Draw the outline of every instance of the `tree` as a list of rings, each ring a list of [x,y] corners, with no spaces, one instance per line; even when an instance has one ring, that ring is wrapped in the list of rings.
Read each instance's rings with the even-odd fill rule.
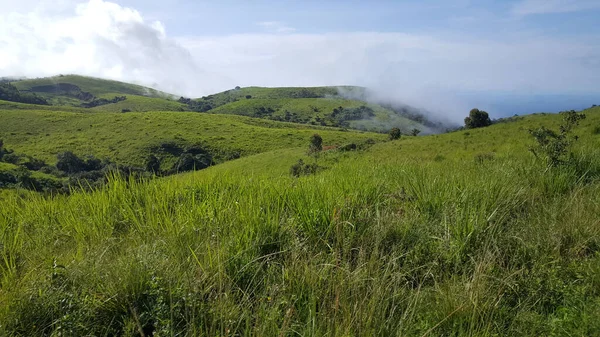
[[[83,160],[78,157],[73,153],[68,151],[57,154],[57,162],[56,167],[60,170],[67,173],[75,173],[80,172],[85,170],[85,164]]]
[[[470,111],[469,116],[464,119],[466,128],[470,129],[484,127],[491,125],[492,123],[487,112],[475,108]]]
[[[402,134],[400,129],[395,127],[396,128],[392,128],[389,132],[389,136],[390,140],[395,140],[401,138],[401,136]]]
[[[321,136],[317,134],[314,134],[310,139],[309,150],[309,154],[316,154],[321,151],[322,151],[322,141],[323,141]]]
[[[414,128],[411,132],[412,136],[418,136],[418,134],[422,131],[420,130],[415,128],[415,130]]]
[[[153,154],[151,154],[147,157],[145,166],[146,170],[147,171],[152,173],[157,174],[160,172],[160,160]]]

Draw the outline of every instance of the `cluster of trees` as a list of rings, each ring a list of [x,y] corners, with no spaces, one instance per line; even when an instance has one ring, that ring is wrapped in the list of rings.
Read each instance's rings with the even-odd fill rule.
[[[208,167],[214,164],[214,159],[212,153],[201,146],[197,145],[184,148],[174,143],[167,142],[169,143],[164,143],[153,149],[151,154],[147,157],[145,165],[145,170],[150,173],[157,175],[169,175],[187,171],[200,170]],[[173,156],[177,158],[175,162],[169,168],[165,169],[162,168],[163,164],[162,158],[167,155]]]
[[[92,108],[98,106],[109,104],[117,103],[125,100],[128,98],[125,96],[115,96],[115,97],[111,99],[99,98],[94,98],[92,101],[84,103],[83,102],[81,106],[85,108]]]
[[[0,100],[4,100],[9,101],[22,103],[44,105],[49,105],[49,103],[43,98],[33,93],[24,93],[18,90],[16,87],[9,83],[0,83]]]
[[[83,101],[89,101],[94,99],[96,97],[92,94],[84,91],[76,85],[68,83],[55,83],[57,84],[44,85],[32,87],[31,90],[37,92],[42,92],[51,93],[57,95],[61,95],[73,97]]]
[[[57,155],[57,161],[55,166],[48,165],[44,161],[6,149],[2,140],[0,140],[0,162],[6,162],[16,165],[16,169],[0,171],[0,188],[20,187],[38,191],[70,192],[71,187],[96,187],[106,183],[109,174],[116,173],[126,177],[150,177],[154,175],[164,176],[187,171],[204,169],[214,164],[212,153],[199,146],[193,146],[184,148],[172,143],[165,143],[154,149],[147,159],[144,167],[118,165],[107,159],[102,160],[91,155],[80,157],[70,151],[62,152]],[[167,156],[177,158],[167,169],[161,169],[162,161]],[[54,176],[55,180],[33,175],[35,171]]]
[[[205,112],[210,110],[213,109],[213,105],[209,102],[207,97],[203,97],[203,100],[193,100],[189,98],[181,97],[178,100],[179,103],[182,103],[188,105],[189,110],[197,112]]]

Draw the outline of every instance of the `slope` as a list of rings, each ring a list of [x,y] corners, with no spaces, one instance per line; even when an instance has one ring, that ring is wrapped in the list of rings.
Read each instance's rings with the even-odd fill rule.
[[[296,180],[281,172],[247,171],[254,162],[270,161],[277,168],[281,157],[297,158],[301,153],[278,150],[226,163],[204,171],[147,182],[114,180],[100,191],[45,198],[38,195],[6,194],[0,212],[0,233],[3,237],[0,303],[0,331],[7,335],[49,335],[67,330],[74,335],[254,335],[258,336],[303,335],[426,335],[481,336],[596,335],[600,310],[600,178],[599,133],[600,109],[585,111],[588,117],[577,131],[576,165],[548,169],[529,154],[527,129],[543,125],[551,128],[560,123],[560,115],[533,116],[479,130],[407,139],[376,145],[366,152],[338,153],[326,171]],[[479,161],[476,157],[481,151],[496,153]]]
[[[53,164],[56,160],[56,154],[65,151],[72,151],[78,155],[94,155],[100,158],[108,158],[119,163],[136,166],[142,166],[146,158],[152,151],[166,144],[175,144],[181,147],[197,145],[208,149],[216,155],[224,159],[248,155],[275,149],[304,146],[311,135],[317,132],[323,136],[327,145],[342,145],[352,142],[360,142],[370,138],[377,140],[385,139],[385,135],[369,133],[339,131],[335,129],[304,126],[297,124],[258,120],[241,116],[202,114],[188,112],[172,113],[157,112],[141,113],[104,113],[84,114],[72,112],[66,112],[34,110],[0,110],[0,139],[3,138],[6,146],[20,153],[33,156]]]

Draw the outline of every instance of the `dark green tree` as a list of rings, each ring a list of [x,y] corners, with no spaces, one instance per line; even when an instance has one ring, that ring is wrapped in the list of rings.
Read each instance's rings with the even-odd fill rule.
[[[317,134],[315,134],[310,138],[309,149],[309,154],[316,154],[322,151],[322,144],[323,140],[321,136]]]
[[[86,170],[86,165],[84,161],[73,153],[68,151],[57,154],[57,162],[56,167],[62,171],[70,174],[80,172]]]
[[[401,136],[402,134],[400,129],[395,127],[396,128],[392,128],[389,132],[389,136],[390,140],[395,140],[401,138]]]
[[[418,134],[422,131],[420,130],[415,128],[415,129],[412,130],[411,133],[412,136],[418,136]]]
[[[488,113],[484,111],[475,108],[470,111],[469,116],[464,119],[466,128],[470,129],[484,127],[491,125],[492,123]]]
[[[145,168],[147,172],[152,172],[150,173],[158,174],[160,171],[160,161],[154,154],[150,154],[146,159]]]

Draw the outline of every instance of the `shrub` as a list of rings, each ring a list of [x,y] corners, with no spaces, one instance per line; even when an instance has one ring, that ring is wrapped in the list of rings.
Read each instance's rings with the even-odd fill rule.
[[[415,128],[415,129],[412,130],[411,133],[412,136],[418,136],[418,134],[422,131],[420,130]]]
[[[3,160],[4,162],[13,164],[18,165],[21,159],[21,156],[12,152],[13,151],[9,152],[8,151],[4,153]]]
[[[253,97],[250,95],[246,95],[245,97],[246,99],[250,99]]]
[[[400,138],[402,134],[400,129],[398,128],[392,128],[389,132],[389,139],[392,140],[396,140]]]
[[[599,135],[600,133],[600,125],[595,126],[592,130],[592,134],[595,135]]]
[[[154,154],[150,154],[146,160],[145,167],[146,171],[149,172],[156,174],[160,172],[160,161]]]
[[[56,167],[60,170],[66,173],[74,173],[79,172],[84,170],[85,164],[83,160],[78,157],[73,153],[68,151],[57,154],[57,162]]]
[[[355,143],[351,143],[343,146],[339,147],[339,151],[345,152],[348,151],[352,151],[357,149],[357,145]]]
[[[465,118],[465,126],[470,129],[483,127],[491,125],[492,123],[489,116],[487,112],[477,109],[471,109],[469,116]]]
[[[48,166],[47,165],[44,161],[27,155],[28,161],[24,163],[23,162],[23,166],[30,170],[37,171],[38,171],[44,167]]]
[[[533,136],[536,141],[536,145],[529,148],[535,157],[544,159],[549,167],[554,167],[563,164],[567,164],[572,162],[573,156],[570,150],[572,143],[579,138],[571,135],[572,129],[579,124],[579,121],[586,118],[586,115],[572,110],[566,111],[560,113],[564,115],[563,122],[557,131],[543,127],[533,130],[529,129],[529,133]]]
[[[311,164],[307,164],[301,159],[299,159],[298,162],[290,167],[290,174],[295,177],[299,177],[303,175],[307,175],[314,174],[318,171],[319,168],[316,163]]]

